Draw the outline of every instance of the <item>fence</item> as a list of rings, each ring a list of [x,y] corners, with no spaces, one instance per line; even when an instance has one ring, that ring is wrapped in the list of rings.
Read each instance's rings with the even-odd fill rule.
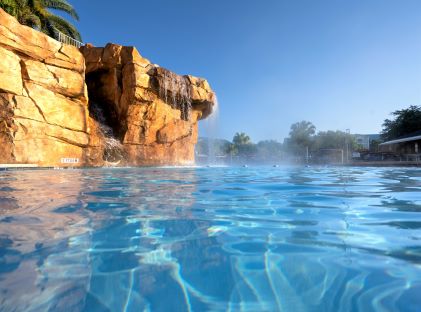
[[[56,33],[56,38],[58,41],[68,45],[71,45],[76,47],[79,48],[83,45],[85,45],[81,42],[76,40],[65,34],[61,32],[57,29],[54,29]]]

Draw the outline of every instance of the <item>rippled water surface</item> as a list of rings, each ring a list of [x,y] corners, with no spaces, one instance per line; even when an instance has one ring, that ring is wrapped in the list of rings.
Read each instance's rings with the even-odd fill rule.
[[[175,168],[107,169],[46,171],[0,171],[0,311],[321,311],[421,311],[421,170],[396,168],[257,168]]]

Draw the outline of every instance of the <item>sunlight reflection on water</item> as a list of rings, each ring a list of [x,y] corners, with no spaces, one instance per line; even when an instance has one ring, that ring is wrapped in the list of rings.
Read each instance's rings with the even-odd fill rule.
[[[193,168],[125,168],[49,171],[7,171],[0,174],[0,311],[205,311],[416,311],[421,304],[421,170],[396,168],[303,168],[297,167]]]

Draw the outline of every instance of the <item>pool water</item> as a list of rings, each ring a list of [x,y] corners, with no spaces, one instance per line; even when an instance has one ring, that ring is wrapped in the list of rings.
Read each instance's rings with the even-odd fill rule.
[[[0,311],[294,311],[421,311],[421,170],[406,168],[353,168],[253,167],[247,168],[222,167],[218,168],[139,168],[66,170],[0,171]]]

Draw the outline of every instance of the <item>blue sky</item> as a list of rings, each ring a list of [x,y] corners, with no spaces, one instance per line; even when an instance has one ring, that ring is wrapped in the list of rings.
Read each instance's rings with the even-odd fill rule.
[[[212,134],[230,140],[236,131],[246,132],[253,140],[274,139],[281,141],[288,135],[290,125],[296,121],[308,120],[314,123],[318,130],[341,130],[350,129],[352,133],[375,133],[380,131],[382,122],[392,111],[413,105],[421,105],[421,0],[212,0],[122,0],[118,1],[70,0],[82,18],[77,24],[85,41],[100,47],[109,42],[136,46],[141,54],[155,63],[181,74],[191,74],[206,78],[217,93],[220,105],[216,130]],[[202,122],[201,135],[208,134],[208,123]]]

